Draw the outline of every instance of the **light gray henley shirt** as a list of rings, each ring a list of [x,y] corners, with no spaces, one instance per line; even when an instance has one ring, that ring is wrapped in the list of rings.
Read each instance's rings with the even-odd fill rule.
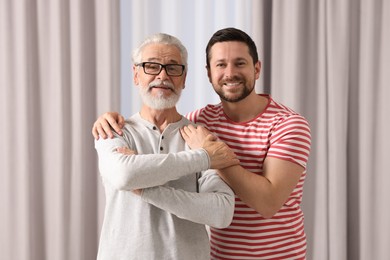
[[[104,219],[100,237],[99,248],[97,259],[104,260],[129,259],[150,260],[156,259],[183,260],[203,260],[210,259],[209,239],[205,225],[221,228],[227,227],[232,220],[234,209],[234,193],[220,178],[214,170],[209,170],[209,157],[203,149],[191,150],[186,144],[179,133],[180,128],[191,123],[184,116],[180,121],[168,125],[162,134],[157,127],[144,119],[137,113],[127,120],[121,136],[104,140],[100,138],[95,144],[99,159],[99,168],[106,195],[106,203]],[[116,152],[117,147],[126,147],[136,151],[137,155],[126,155]],[[144,189],[141,196],[132,193],[133,189]]]

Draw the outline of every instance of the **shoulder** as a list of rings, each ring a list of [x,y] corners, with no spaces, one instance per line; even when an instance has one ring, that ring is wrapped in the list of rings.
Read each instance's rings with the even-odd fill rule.
[[[125,124],[123,129],[125,133],[126,131],[126,130],[131,133],[131,132],[136,131],[146,131],[146,129],[152,129],[154,125],[141,117],[139,114],[140,113],[137,113],[125,120]]]
[[[311,138],[311,132],[309,124],[305,117],[295,111],[287,106],[270,98],[270,102],[268,106],[262,115],[260,123],[261,122],[262,126],[269,130],[271,135],[274,140],[278,139],[282,137],[285,138],[290,137],[299,136],[306,139],[310,142]]]
[[[193,122],[197,123],[199,120],[199,119],[207,117],[213,117],[221,114],[222,113],[223,115],[223,108],[221,103],[217,103],[219,104],[209,104],[204,107],[193,111],[187,114],[186,117]]]
[[[264,114],[265,116],[278,122],[300,122],[303,124],[308,125],[306,118],[291,108],[281,103],[276,101],[270,97],[270,102]]]
[[[188,118],[183,116],[181,120],[179,122],[180,126],[183,126],[191,124],[194,125],[193,121],[189,120]]]

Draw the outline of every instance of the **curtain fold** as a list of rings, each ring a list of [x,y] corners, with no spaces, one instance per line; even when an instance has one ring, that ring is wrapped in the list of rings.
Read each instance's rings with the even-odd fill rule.
[[[118,23],[119,1],[77,1],[21,0],[19,1],[0,1],[0,43],[1,61],[0,70],[1,100],[4,116],[1,131],[1,216],[0,252],[5,259],[95,259],[102,215],[102,211],[104,204],[93,141],[90,131],[93,122],[102,111],[119,110],[119,54],[117,48],[119,44],[119,28]]]
[[[183,1],[178,0],[164,1],[28,0],[6,1],[0,1],[0,108],[2,112],[0,132],[0,250],[2,258],[14,260],[71,259],[95,259],[104,206],[104,194],[98,173],[96,155],[90,129],[97,116],[106,111],[122,111],[126,116],[138,111],[140,101],[131,79],[131,50],[147,35],[159,31],[173,34],[182,40],[189,50],[189,71],[186,88],[179,103],[179,111],[185,113],[209,103],[219,102],[206,77],[204,49],[209,38],[218,29],[231,26],[237,27],[249,33],[257,44],[262,66],[262,75],[256,87],[256,91],[270,93],[276,99],[304,115],[310,123],[313,140],[303,200],[305,227],[308,238],[308,259],[387,259],[390,254],[390,211],[387,200],[390,195],[388,167],[390,140],[386,137],[390,131],[390,90],[389,86],[390,78],[390,2],[386,0],[333,1],[329,0],[273,1],[269,0]]]
[[[385,219],[389,217],[389,211],[384,200],[389,194],[389,190],[385,188],[390,182],[384,162],[389,158],[385,151],[389,143],[384,133],[389,130],[389,122],[384,116],[389,114],[390,106],[386,102],[390,96],[388,86],[390,81],[389,52],[385,46],[390,41],[390,31],[385,28],[390,16],[388,1],[325,1],[274,2],[272,11],[272,35],[271,92],[274,97],[304,114],[309,120],[312,129],[313,141],[307,180],[305,185],[304,202],[306,230],[308,234],[308,259],[386,259],[389,254],[389,249],[385,244],[390,242],[389,235],[390,228]]]
[[[390,239],[390,226],[388,222],[390,213],[386,199],[390,194],[389,188],[390,180],[388,165],[389,156],[388,149],[390,142],[386,136],[390,129],[389,117],[390,111],[389,101],[390,95],[390,53],[388,49],[390,42],[390,31],[388,27],[390,20],[390,3],[386,1],[362,1],[359,7],[361,16],[359,21],[360,31],[359,37],[358,62],[359,66],[356,72],[358,83],[355,89],[359,92],[358,101],[359,115],[357,125],[358,145],[352,146],[359,151],[357,163],[359,172],[359,198],[357,211],[359,215],[358,228],[360,232],[360,252],[359,258],[364,259],[370,258],[377,259],[386,259],[390,253],[389,243]]]

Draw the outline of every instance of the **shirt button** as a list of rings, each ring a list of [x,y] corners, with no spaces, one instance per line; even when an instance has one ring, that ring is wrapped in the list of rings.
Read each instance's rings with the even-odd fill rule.
[[[160,151],[164,150],[163,149],[163,147],[160,147]]]
[[[164,139],[164,136],[162,136],[161,139]]]
[[[153,130],[156,130],[158,128],[155,126],[153,126]]]

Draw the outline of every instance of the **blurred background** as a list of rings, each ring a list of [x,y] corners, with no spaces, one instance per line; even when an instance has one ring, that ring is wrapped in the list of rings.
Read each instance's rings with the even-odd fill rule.
[[[82,260],[95,259],[103,214],[105,200],[97,166],[97,158],[91,133],[92,124],[99,115],[107,111],[118,111],[127,117],[138,111],[140,107],[138,93],[132,83],[131,50],[147,36],[157,32],[168,33],[180,38],[189,51],[189,71],[186,84],[178,108],[184,114],[207,104],[220,102],[206,78],[205,62],[205,47],[212,34],[221,28],[236,27],[247,32],[256,42],[263,70],[256,86],[256,92],[271,94],[274,99],[296,110],[307,118],[312,130],[312,148],[304,190],[303,208],[305,215],[305,228],[308,238],[308,259],[356,260],[375,259],[390,259],[390,205],[387,199],[390,195],[389,149],[390,117],[390,0],[213,0],[15,0],[0,0],[0,143],[0,258],[9,260],[76,259]]]

